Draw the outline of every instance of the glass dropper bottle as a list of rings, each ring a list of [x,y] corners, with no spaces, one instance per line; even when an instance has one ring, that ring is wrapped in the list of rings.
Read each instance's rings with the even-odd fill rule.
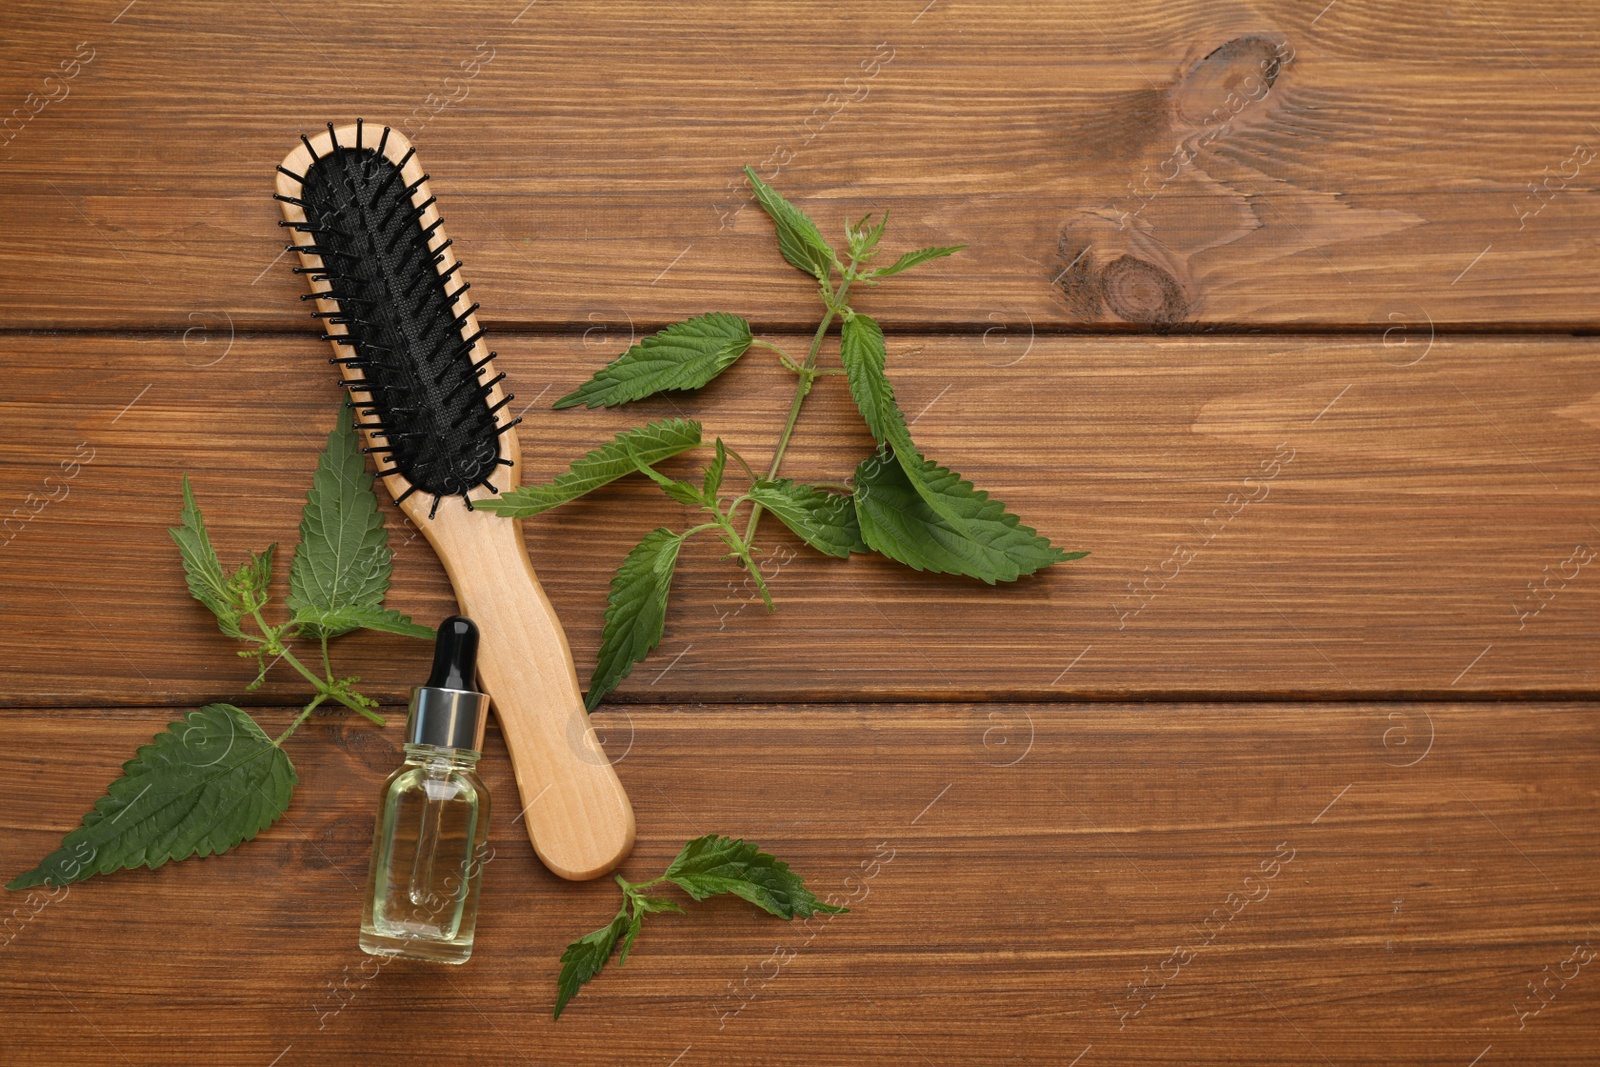
[[[476,771],[490,699],[474,685],[478,630],[469,618],[457,615],[445,619],[438,628],[433,669],[426,685],[414,691],[406,726],[405,763],[386,780],[381,793],[360,942],[367,953],[457,964],[467,961],[472,951],[477,904],[489,822],[489,794]]]

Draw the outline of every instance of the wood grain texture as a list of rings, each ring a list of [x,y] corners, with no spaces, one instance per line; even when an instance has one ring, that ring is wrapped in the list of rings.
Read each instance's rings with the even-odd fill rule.
[[[23,774],[0,814],[0,860],[19,871],[56,844],[139,744],[187,707],[251,695],[268,730],[290,722],[301,687],[276,673],[263,689],[184,590],[168,527],[189,471],[226,563],[279,540],[283,563],[337,396],[276,224],[271,171],[299,134],[357,118],[395,124],[418,142],[520,408],[526,480],[544,479],[624,426],[663,416],[695,416],[759,466],[788,407],[792,376],[756,353],[710,388],[617,412],[549,411],[547,405],[645,332],[713,308],[747,315],[768,339],[803,345],[815,303],[738,179],[749,162],[838,236],[846,215],[891,210],[888,251],[965,241],[969,249],[856,299],[889,328],[890,371],[919,443],[1083,560],[1001,589],[913,573],[878,559],[821,559],[766,522],[777,614],[768,616],[709,543],[685,551],[663,643],[592,720],[638,812],[639,843],[623,874],[654,875],[689,837],[717,831],[757,840],[853,912],[789,926],[727,900],[652,921],[626,968],[611,968],[550,1022],[559,952],[614,913],[614,886],[564,883],[539,865],[513,812],[514,779],[497,729],[482,766],[498,803],[476,956],[461,970],[369,964],[354,944],[377,785],[396,762],[395,735],[327,711],[287,744],[302,780],[286,818],[235,853],[8,899],[0,935],[0,1061],[27,1064],[565,1063],[1184,1064],[1586,1064],[1600,1035],[1594,937],[1600,932],[1597,501],[1600,365],[1595,332],[1600,7],[1547,0],[1420,6],[1389,0],[889,0],[883,3],[505,3],[330,5],[17,1],[0,44],[0,274],[5,371],[0,381],[0,740]],[[525,541],[587,676],[609,577],[631,543],[683,512],[635,478],[524,524]],[[785,473],[842,480],[872,446],[838,377],[809,400]],[[431,623],[456,607],[449,580],[419,530],[384,501],[397,563],[391,604]],[[339,640],[334,661],[395,709],[428,668],[423,643],[363,633]]]
[[[623,871],[635,880],[657,873],[686,839],[707,832],[738,833],[773,850],[851,913],[789,926],[735,901],[706,902],[685,915],[652,917],[626,967],[610,967],[551,1022],[556,961],[565,943],[610,918],[616,887],[562,883],[537,864],[507,805],[496,808],[476,952],[460,970],[399,962],[374,971],[355,945],[376,788],[397,756],[385,735],[340,713],[318,717],[287,745],[302,780],[285,820],[232,855],[87,881],[8,926],[0,958],[0,1036],[8,1064],[437,1062],[560,1063],[1062,1063],[1314,1064],[1471,1063],[1589,1064],[1600,1029],[1600,977],[1593,962],[1536,1001],[1527,990],[1595,939],[1600,903],[1592,830],[1600,811],[1600,730],[1589,706],[1331,705],[1309,712],[1302,705],[667,707],[606,712],[596,717],[640,812],[641,843]],[[0,853],[11,870],[43,853],[98,794],[120,758],[164,722],[165,709],[81,709],[0,717],[0,741],[37,787],[13,797],[0,817]],[[505,753],[492,729],[482,770],[493,792],[512,790]],[[268,728],[289,722],[294,709],[261,709]]]
[[[1596,7],[1492,0],[1421,12],[1404,3],[984,2],[901,0],[867,6],[686,3],[385,5],[381,13],[323,9],[180,2],[49,5],[23,0],[0,52],[0,97],[12,108],[0,153],[11,222],[0,237],[1,324],[13,326],[180,326],[227,315],[241,328],[292,323],[301,286],[280,261],[271,171],[300,133],[360,117],[406,129],[425,147],[436,190],[494,325],[660,324],[725,303],[766,323],[800,324],[810,313],[810,292],[773,253],[770,227],[738,179],[749,162],[802,202],[837,236],[847,215],[892,208],[891,247],[968,242],[962,257],[898,282],[889,325],[1014,323],[1054,329],[1175,328],[1189,323],[1387,329],[1395,312],[1441,324],[1595,326],[1596,244]]]
[[[1177,695],[1592,694],[1600,590],[1596,575],[1600,370],[1595,339],[1390,338],[1394,346],[1348,338],[1075,340],[999,332],[986,336],[890,336],[890,371],[917,438],[931,455],[986,487],[1058,544],[1093,555],[1005,587],[926,575],[875,558],[823,559],[765,520],[777,614],[767,614],[714,543],[691,543],[682,557],[663,644],[617,692],[619,701],[1078,698]],[[186,593],[166,528],[177,520],[179,472],[189,471],[225,562],[279,540],[286,560],[312,470],[339,401],[323,345],[314,335],[210,337],[16,337],[0,402],[0,496],[10,513],[0,554],[0,699],[9,704],[188,703],[240,696],[254,672]],[[520,430],[529,481],[546,480],[621,428],[653,418],[690,414],[761,466],[787,408],[793,377],[758,351],[706,389],[606,413],[546,408],[626,344],[626,336],[495,339],[518,408],[531,402]],[[586,679],[595,659],[606,587],[626,551],[655,525],[684,526],[686,514],[637,477],[524,523],[526,542]],[[816,480],[842,480],[872,447],[840,376],[820,381],[802,417],[785,473]],[[427,622],[454,611],[449,583],[426,542],[384,501],[397,557],[391,603]],[[400,700],[426,672],[427,649],[411,640],[362,634],[339,640],[338,661],[388,700]],[[300,682],[285,671],[258,699],[297,700]],[[688,474],[692,455],[666,468]]]

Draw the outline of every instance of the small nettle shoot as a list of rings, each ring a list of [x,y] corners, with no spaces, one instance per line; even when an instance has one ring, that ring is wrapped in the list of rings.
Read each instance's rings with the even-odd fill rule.
[[[58,886],[118,870],[226,852],[271,826],[286,811],[298,777],[282,743],[325,702],[333,701],[383,726],[377,702],[356,690],[357,677],[336,675],[329,660],[329,640],[361,628],[432,640],[435,631],[382,604],[389,587],[392,553],[353,423],[353,411],[346,405],[328,439],[303,510],[299,544],[291,561],[287,620],[274,624],[268,618],[276,545],[254,554],[231,573],[224,570],[185,474],[180,525],[169,530],[181,557],[189,593],[214,614],[219,630],[246,646],[237,654],[257,662],[257,677],[246,689],[258,688],[273,665],[281,662],[302,676],[315,692],[291,725],[274,739],[247,713],[233,704],[215,703],[184,715],[140,748],[77,827],[64,837],[59,848],[7,884],[10,891],[41,885]],[[307,666],[295,652],[308,643],[320,657],[321,673]]]
[[[615,878],[625,897],[612,921],[571,943],[562,955],[553,1017],[559,1018],[566,1005],[582,986],[595,978],[616,950],[620,967],[626,963],[647,914],[685,911],[676,900],[648,895],[645,891],[663,884],[677,887],[696,902],[715,895],[732,894],[784,920],[846,912],[850,909],[820,901],[785,863],[760,850],[755,844],[718,835],[709,835],[689,841],[662,875],[644,883],[631,883],[618,874]]]

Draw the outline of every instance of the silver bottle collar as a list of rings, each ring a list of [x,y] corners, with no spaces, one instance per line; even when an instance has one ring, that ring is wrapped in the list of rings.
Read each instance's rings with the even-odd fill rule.
[[[423,686],[414,690],[408,716],[405,740],[406,744],[424,744],[442,748],[466,749],[481,753],[489,705],[488,694],[472,691]]]

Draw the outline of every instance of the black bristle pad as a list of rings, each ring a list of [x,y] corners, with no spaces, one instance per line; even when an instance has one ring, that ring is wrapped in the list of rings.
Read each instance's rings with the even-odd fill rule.
[[[349,338],[340,348],[343,361],[361,373],[349,386],[369,392],[377,448],[416,489],[435,495],[465,495],[473,486],[486,485],[499,460],[499,429],[486,397],[488,376],[473,366],[472,345],[451,298],[460,282],[440,276],[441,249],[430,247],[430,236],[394,163],[371,148],[340,147],[315,160],[306,172],[301,197],[307,219],[304,242],[319,255],[340,313],[325,320],[344,325]]]

